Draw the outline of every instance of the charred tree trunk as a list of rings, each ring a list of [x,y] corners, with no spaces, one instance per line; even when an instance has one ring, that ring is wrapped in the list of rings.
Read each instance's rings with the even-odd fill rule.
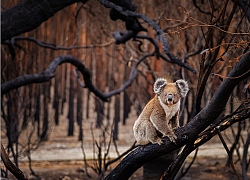
[[[59,100],[60,96],[59,94],[60,92],[59,87],[59,83],[57,78],[55,79],[54,88],[54,92],[53,103],[54,115],[54,119],[55,125],[59,125]]]
[[[44,90],[43,96],[44,94],[43,101],[43,120],[42,129],[42,133],[40,137],[41,140],[44,141],[48,140],[48,135],[49,119],[49,105],[50,97],[49,93],[50,89],[49,83],[46,84],[45,83],[43,88]]]
[[[69,95],[69,101],[68,116],[69,121],[68,128],[68,136],[73,136],[74,134],[74,90],[75,92],[74,87],[74,80],[75,80],[73,75],[71,73],[70,76],[70,80]],[[73,70],[73,67],[72,64],[70,69]]]
[[[161,179],[161,177],[175,159],[177,154],[177,151],[175,151],[171,153],[154,159],[150,161],[145,164],[144,163],[143,170],[143,178],[146,179],[153,179],[151,180]]]
[[[100,128],[103,122],[104,109],[104,105],[103,101],[98,100],[100,99],[95,98],[95,109],[97,114],[96,121],[96,128]]]
[[[90,118],[89,117],[90,101],[90,92],[88,89],[87,94],[87,98],[86,102],[87,100],[86,105],[86,119]]]
[[[83,112],[82,114],[83,106],[82,108],[83,102],[82,104],[83,95],[83,91],[81,87],[80,87],[78,83],[77,90],[78,88],[77,99],[77,121],[79,128],[79,133],[78,140],[81,141],[83,140],[83,131],[82,124],[83,118],[82,116]]]
[[[130,106],[131,106],[129,97],[127,91],[125,90],[123,94],[124,98],[123,96],[123,125],[126,125],[126,119],[128,118],[130,111]]]
[[[120,121],[120,96],[118,95],[116,96],[115,97],[115,108],[114,123],[114,127],[113,138],[114,140],[118,140],[118,132],[119,128],[118,130],[118,125]]]
[[[40,85],[38,85],[37,90],[35,96],[35,102],[36,100],[35,107],[35,120],[37,123],[37,136],[40,137]]]
[[[66,91],[67,87],[66,83],[67,81],[67,67],[69,66],[65,65],[63,66],[62,67],[62,75],[61,90],[61,112],[59,113],[63,114],[64,108],[64,104],[66,103],[67,97],[66,99],[67,95]]]

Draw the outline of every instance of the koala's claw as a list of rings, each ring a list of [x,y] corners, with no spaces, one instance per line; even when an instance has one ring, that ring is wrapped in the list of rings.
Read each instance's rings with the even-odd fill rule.
[[[161,138],[158,138],[156,142],[157,144],[161,145],[165,144],[164,143]]]
[[[163,145],[164,143],[162,139],[158,137],[158,138],[153,141],[150,141],[154,144]]]
[[[177,137],[174,133],[172,134],[166,135],[169,139],[170,141],[176,144],[176,141]]]
[[[176,126],[178,127],[174,127],[173,130],[176,130],[180,128],[180,126]]]

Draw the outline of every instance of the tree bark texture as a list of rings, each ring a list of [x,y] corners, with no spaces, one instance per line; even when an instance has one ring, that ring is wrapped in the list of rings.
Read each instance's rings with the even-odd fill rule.
[[[53,0],[26,0],[28,1],[24,1],[17,4],[13,7],[1,13],[1,41],[3,42],[13,37],[22,33],[28,32],[36,28],[51,17],[56,13],[62,9],[72,4],[77,2],[81,2],[85,3],[87,1],[75,0],[59,0],[61,1]]]

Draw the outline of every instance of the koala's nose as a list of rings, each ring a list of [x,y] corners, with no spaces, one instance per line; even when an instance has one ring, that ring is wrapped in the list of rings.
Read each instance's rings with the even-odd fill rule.
[[[167,99],[168,101],[172,101],[173,99],[173,95],[172,94],[168,94]]]

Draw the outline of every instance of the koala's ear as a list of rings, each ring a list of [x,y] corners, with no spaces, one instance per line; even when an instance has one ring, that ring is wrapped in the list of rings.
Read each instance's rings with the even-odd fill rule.
[[[178,89],[182,97],[185,97],[187,94],[189,90],[188,85],[188,84],[185,80],[181,79],[179,80],[177,80],[176,83]]]
[[[161,92],[166,84],[167,84],[167,80],[163,78],[158,78],[154,84],[154,85],[153,89],[155,94],[157,94],[161,93]]]

